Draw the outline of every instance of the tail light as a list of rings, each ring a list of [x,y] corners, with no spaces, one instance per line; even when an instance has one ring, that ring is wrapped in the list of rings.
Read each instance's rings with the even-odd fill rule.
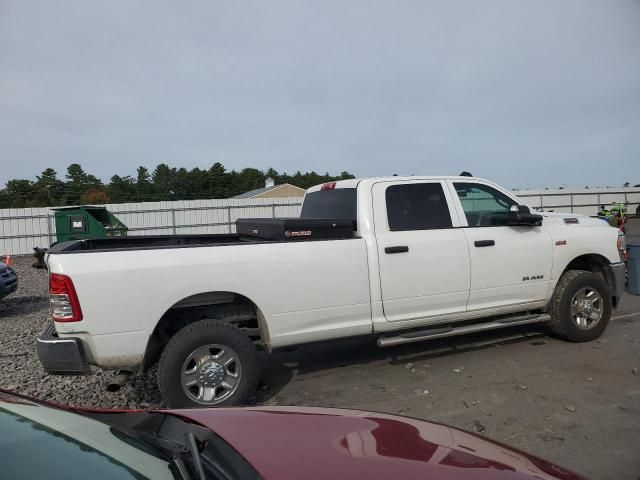
[[[622,235],[618,235],[617,241],[617,245],[616,245],[620,255],[620,260],[624,262],[628,260],[627,256],[626,243],[624,239],[625,237]]]
[[[70,277],[61,274],[51,273],[49,277],[49,290],[50,306],[52,313],[53,320],[57,322],[72,322],[81,321],[83,317],[79,302],[74,285]]]

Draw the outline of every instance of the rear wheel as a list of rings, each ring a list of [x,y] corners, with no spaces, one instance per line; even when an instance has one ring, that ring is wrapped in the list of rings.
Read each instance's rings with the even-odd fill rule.
[[[610,288],[600,274],[579,270],[571,270],[564,273],[557,285],[549,307],[551,318],[549,325],[553,333],[560,338],[575,342],[584,342],[596,339],[601,335],[608,325],[612,310],[612,298]]]
[[[255,392],[259,377],[259,364],[257,352],[251,340],[239,329],[231,325],[215,320],[202,320],[188,325],[176,333],[167,344],[160,358],[158,368],[158,382],[163,400],[169,407],[183,407],[233,405],[245,403]]]

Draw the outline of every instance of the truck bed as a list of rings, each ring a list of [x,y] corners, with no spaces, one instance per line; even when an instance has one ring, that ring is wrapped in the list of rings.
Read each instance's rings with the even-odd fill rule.
[[[310,218],[306,219],[296,218],[283,218],[279,219],[240,219],[237,223],[238,234],[211,234],[169,235],[93,238],[62,242],[53,245],[48,253],[55,254],[89,252],[93,251],[97,252],[170,248],[203,247],[246,244],[277,243],[293,241],[305,241],[334,240],[354,238],[354,228],[352,220]]]
[[[61,254],[140,250],[196,247],[202,247],[275,243],[289,243],[291,240],[271,240],[246,236],[237,234],[193,234],[191,235],[167,235],[145,236],[133,236],[117,238],[84,239],[53,244],[49,250],[48,254]],[[344,240],[343,236],[334,238],[316,239],[297,239],[296,242],[317,242],[329,240]]]
[[[49,254],[86,253],[91,251],[100,252],[127,250],[138,250],[172,248],[196,247],[258,243],[274,243],[266,240],[244,237],[237,234],[195,234],[191,235],[167,235],[145,236],[135,236],[116,238],[105,238],[87,239],[56,243],[49,250]]]
[[[82,309],[83,321],[56,323],[57,334],[91,341],[91,361],[108,368],[126,365],[138,365],[143,359],[146,344],[161,318],[172,308],[182,302],[188,303],[202,295],[234,294],[261,307],[260,311],[269,321],[269,343],[271,348],[332,338],[338,336],[366,334],[372,330],[367,251],[365,239],[355,237],[345,240],[307,240],[287,241],[251,240],[238,235],[215,235],[146,236],[104,239],[89,239],[57,244],[49,252],[47,263],[50,273],[65,275],[72,279]]]

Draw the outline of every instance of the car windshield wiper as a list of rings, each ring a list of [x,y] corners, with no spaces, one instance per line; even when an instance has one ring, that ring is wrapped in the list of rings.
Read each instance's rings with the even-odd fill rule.
[[[109,424],[112,433],[119,438],[129,443],[135,442],[137,447],[144,449],[148,452],[171,463],[175,474],[179,475],[183,480],[206,480],[212,478],[219,480],[235,480],[233,473],[228,471],[228,467],[217,458],[210,458],[209,450],[215,447],[211,443],[212,438],[216,437],[214,433],[206,428],[184,422],[173,416],[162,414],[162,420],[147,417],[147,422],[131,423],[127,425],[114,424],[112,419],[97,419]],[[153,416],[159,418],[159,413]],[[185,424],[188,429],[185,433]]]
[[[172,460],[172,462],[178,472],[183,480],[192,480],[191,475],[183,460],[176,454]]]
[[[110,431],[114,436],[130,445],[158,458],[162,459],[172,464],[182,480],[192,480],[191,476],[183,461],[173,449],[169,449],[164,442],[159,442],[158,439],[151,435],[137,432],[125,427],[110,425]],[[172,456],[171,452],[174,452]]]
[[[194,465],[199,478],[199,480],[206,480],[206,476],[204,470],[202,462],[200,450],[199,450],[195,436],[192,432],[185,433],[185,448],[191,453]]]

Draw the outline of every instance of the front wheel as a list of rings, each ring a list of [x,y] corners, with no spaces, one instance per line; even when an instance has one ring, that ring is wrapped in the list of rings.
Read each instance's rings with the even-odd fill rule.
[[[254,394],[258,383],[260,370],[257,352],[251,340],[240,330],[233,326],[219,321],[206,319],[189,324],[176,333],[167,344],[160,358],[158,366],[158,383],[163,400],[169,407],[200,407],[243,404]]]
[[[610,288],[600,274],[579,270],[571,270],[564,273],[558,282],[549,306],[549,311],[551,318],[549,325],[552,332],[559,337],[574,342],[584,342],[594,340],[601,336],[609,322],[612,310],[612,297]]]

